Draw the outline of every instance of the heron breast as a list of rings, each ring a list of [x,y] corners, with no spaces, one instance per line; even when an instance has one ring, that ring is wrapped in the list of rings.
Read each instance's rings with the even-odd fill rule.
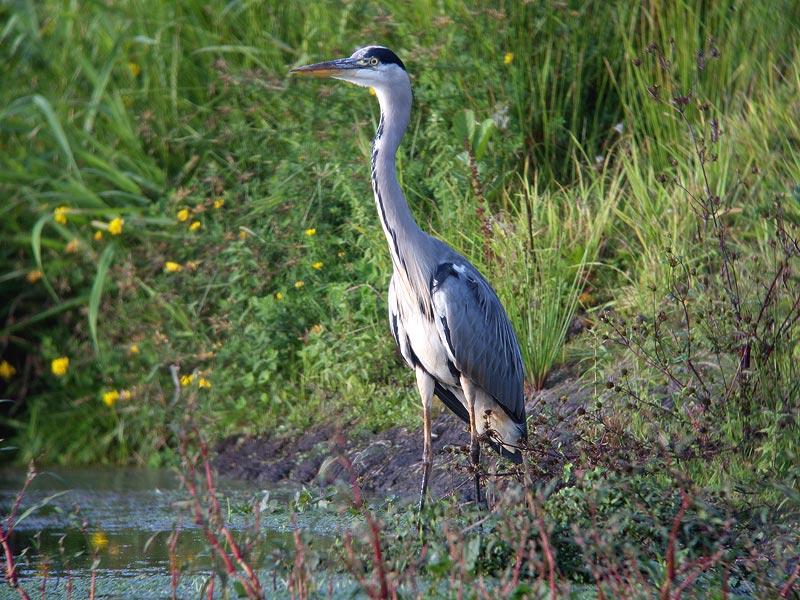
[[[435,323],[420,310],[418,306],[400,305],[399,312],[406,338],[406,343],[413,354],[413,358],[431,375],[440,382],[452,385],[458,385],[459,379],[459,373],[455,366],[449,358],[447,350],[438,333]]]

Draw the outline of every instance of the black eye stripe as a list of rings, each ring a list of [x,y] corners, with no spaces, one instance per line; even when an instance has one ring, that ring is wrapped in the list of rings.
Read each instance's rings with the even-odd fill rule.
[[[369,61],[370,59],[375,58],[382,64],[395,64],[404,70],[406,69],[403,63],[396,54],[387,48],[383,47],[375,46],[367,49],[363,55],[363,58]]]

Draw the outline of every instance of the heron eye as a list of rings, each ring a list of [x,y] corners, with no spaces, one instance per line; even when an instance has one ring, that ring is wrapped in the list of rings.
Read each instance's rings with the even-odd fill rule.
[[[379,62],[380,61],[376,58],[378,57],[371,57],[369,61],[369,64],[372,66],[377,66]]]

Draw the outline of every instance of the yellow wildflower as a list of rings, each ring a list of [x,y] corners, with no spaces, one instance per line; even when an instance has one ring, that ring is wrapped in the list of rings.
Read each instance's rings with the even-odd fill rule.
[[[245,240],[248,236],[249,234],[244,230],[240,230],[238,235],[240,240]]]
[[[51,361],[51,369],[52,373],[56,376],[64,376],[67,372],[69,365],[70,359],[67,357],[59,357]]]
[[[94,234],[93,238],[94,238],[95,241],[101,241],[103,238],[103,233],[101,230],[97,230]]]
[[[120,235],[122,232],[124,221],[123,219],[118,217],[112,220],[108,225],[108,230],[111,235]]]
[[[304,286],[304,282],[302,280],[298,280],[294,283],[294,287],[297,289],[298,289],[302,288]]]
[[[164,264],[164,271],[171,273],[178,272],[182,270],[182,265],[176,262],[170,261],[166,261]]]
[[[192,374],[187,374],[189,375],[185,375],[181,376],[180,381],[181,386],[187,386],[191,384],[192,383],[194,379],[194,375]]]
[[[317,261],[311,264],[312,268],[316,270],[320,270],[324,265],[325,264],[321,261]]]
[[[140,350],[138,344],[134,343],[129,346],[129,353],[132,354],[139,354]]]
[[[111,390],[103,393],[102,400],[105,405],[110,408],[120,399],[120,393],[116,390]]]
[[[200,388],[209,389],[213,386],[211,386],[211,382],[207,379],[201,377],[198,382],[198,387]]]
[[[190,216],[190,211],[186,208],[182,208],[184,209],[179,210],[176,215],[177,220],[181,222],[184,222],[188,220]]]
[[[201,222],[199,221],[193,221],[189,227],[190,231],[196,231],[201,228]]]
[[[275,295],[276,300],[280,301],[283,300],[284,296],[284,295],[282,292],[278,291]]]
[[[69,241],[65,247],[65,252],[71,254],[77,252],[79,246],[79,242],[77,238],[76,238]]]
[[[129,400],[133,397],[133,393],[129,390],[122,390],[119,395],[120,400],[125,401]]]
[[[316,235],[316,229],[314,228],[309,228],[305,230],[305,235],[310,237]]]
[[[372,87],[370,87],[369,90],[370,95],[375,96],[376,94],[376,90]]]
[[[15,375],[16,371],[15,367],[5,360],[0,363],[0,377],[7,381],[11,379]]]
[[[311,327],[310,332],[314,334],[320,334],[323,330],[322,325],[320,324],[315,324],[315,325]]]
[[[128,68],[130,72],[133,77],[138,77],[141,72],[141,68],[140,65],[134,62],[129,62],[128,64]]]
[[[103,550],[108,546],[109,542],[108,538],[104,532],[100,531],[92,534],[91,539],[91,545],[94,550]]]
[[[69,211],[69,207],[63,206],[58,206],[54,211],[54,219],[56,223],[63,224],[67,224],[67,214]]]
[[[219,197],[214,200],[213,205],[214,209],[219,209],[223,207],[225,202],[224,198]]]
[[[512,62],[514,58],[514,54],[511,52],[506,52],[504,56],[503,61],[505,65],[508,65]]]
[[[32,270],[27,273],[26,278],[29,283],[35,283],[41,279],[43,275],[42,271],[38,270]]]

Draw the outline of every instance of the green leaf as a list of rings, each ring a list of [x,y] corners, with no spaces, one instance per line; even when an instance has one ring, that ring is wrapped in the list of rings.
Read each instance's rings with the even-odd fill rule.
[[[61,301],[48,279],[43,266],[41,253],[42,239],[42,231],[45,224],[51,221],[52,217],[49,213],[39,218],[33,226],[31,234],[31,243],[33,253],[38,270],[42,273],[42,281],[51,298],[57,302]]]
[[[233,584],[235,592],[239,598],[244,598],[248,597],[247,591],[244,586],[241,582],[237,580]]]
[[[448,574],[452,567],[452,562],[444,549],[440,547],[433,547],[428,556],[427,565],[427,570],[431,575],[440,577]]]
[[[20,331],[38,322],[81,305],[87,300],[86,296],[81,296],[63,302],[38,313],[28,318],[17,321],[3,329],[0,329],[0,338],[4,337],[16,331]]]
[[[31,101],[44,115],[50,127],[51,131],[67,160],[69,169],[73,172],[78,179],[82,179],[72,151],[70,144],[58,118],[49,101],[41,95],[37,94],[30,97]]]
[[[271,68],[258,57],[259,54],[264,54],[264,50],[258,48],[253,46],[239,45],[211,45],[193,50],[192,55],[205,53],[222,54],[240,54],[247,57],[264,70]]]
[[[521,599],[532,597],[533,593],[533,588],[527,583],[521,583],[514,589],[510,596],[509,595],[510,600],[523,600]]]
[[[480,557],[481,541],[480,536],[475,536],[467,542],[464,548],[464,565],[469,572],[475,572],[479,557]]]
[[[110,78],[111,72],[116,61],[122,35],[120,35],[115,42],[107,60],[97,78],[89,103],[85,120],[83,126],[83,131],[88,134],[92,131],[99,106],[100,101],[104,93]]]
[[[494,121],[490,118],[483,121],[475,135],[472,144],[476,160],[481,160],[481,159],[485,152],[488,142],[495,127]]]
[[[88,316],[90,332],[96,355],[100,356],[99,346],[97,336],[97,323],[101,299],[106,276],[114,254],[115,245],[111,242],[104,250],[99,260],[96,273],[90,294]]]
[[[17,517],[12,526],[15,528],[34,512],[48,505],[52,500],[70,492],[72,490],[62,490],[54,493],[29,507]]]
[[[142,191],[139,185],[130,178],[127,174],[99,156],[92,154],[92,153],[79,150],[78,155],[85,164],[85,167],[91,167],[97,170],[96,174],[110,182],[121,190],[132,194],[140,196]]]
[[[474,113],[471,109],[466,109],[456,115],[453,126],[457,137],[462,145],[464,141],[468,141],[471,143],[474,135],[476,122]]]

